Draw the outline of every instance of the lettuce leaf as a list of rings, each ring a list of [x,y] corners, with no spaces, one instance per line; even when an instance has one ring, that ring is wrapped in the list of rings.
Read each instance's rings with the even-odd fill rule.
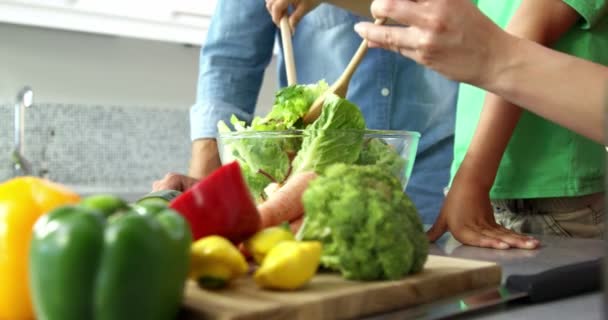
[[[306,113],[315,100],[328,89],[328,85],[323,79],[316,84],[302,85],[297,84],[280,89],[275,96],[274,104],[269,114],[265,118],[256,117],[252,122],[252,129],[258,131],[273,131],[302,128],[304,125],[300,120]]]
[[[232,155],[243,167],[245,179],[255,196],[262,195],[266,185],[273,182],[281,183],[286,180],[291,171],[291,161],[301,146],[301,139],[266,136],[257,138],[254,134],[237,140],[227,142],[232,150]],[[328,89],[328,85],[323,79],[316,84],[302,85],[293,85],[282,89],[277,92],[272,110],[265,118],[257,117],[253,119],[251,126],[247,126],[246,122],[239,120],[235,115],[231,117],[230,122],[235,131],[281,131],[300,128],[304,125],[301,120],[317,97],[324,93]],[[221,120],[218,124],[218,132],[230,132],[231,128]]]
[[[293,138],[289,139],[278,137],[274,138],[266,136],[257,136],[251,127],[246,127],[245,122],[241,121],[233,115],[230,122],[237,132],[251,132],[251,134],[242,136],[237,139],[224,138],[223,143],[225,144],[224,148],[229,147],[232,155],[239,163],[243,170],[245,179],[252,192],[256,198],[263,193],[263,189],[269,184],[273,182],[283,182],[288,176],[291,171],[291,160],[295,153],[295,143]],[[218,132],[231,132],[230,128],[223,121],[219,121],[218,126]]]
[[[304,130],[304,138],[302,143],[302,147],[297,154],[293,163],[294,173],[306,171],[314,171],[320,173],[329,165],[337,163],[343,163],[350,164],[355,162],[359,157],[362,148],[365,125],[365,121],[361,112],[357,106],[333,94],[326,97],[321,114],[319,118]]]

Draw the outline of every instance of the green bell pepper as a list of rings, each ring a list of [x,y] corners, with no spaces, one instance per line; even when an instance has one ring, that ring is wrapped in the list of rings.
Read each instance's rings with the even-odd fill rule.
[[[158,205],[134,205],[130,207],[123,201],[111,196],[95,196],[84,200],[78,206],[65,206],[52,211],[39,219],[35,225],[30,251],[30,283],[36,316],[40,320],[72,320],[93,319],[100,320],[155,319],[162,320],[175,318],[179,308],[189,267],[189,250],[192,238],[188,224],[179,214],[167,207]]]

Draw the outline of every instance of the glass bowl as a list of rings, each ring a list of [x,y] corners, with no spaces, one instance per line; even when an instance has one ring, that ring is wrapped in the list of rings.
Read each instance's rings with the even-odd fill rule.
[[[376,164],[385,164],[390,171],[398,178],[405,190],[415,162],[418,144],[421,135],[417,132],[389,130],[329,130],[325,129],[316,131],[307,130],[273,131],[248,131],[226,132],[219,133],[217,138],[219,154],[222,164],[238,161],[254,197],[259,202],[264,200],[264,194],[260,193],[264,185],[281,184],[298,168],[298,152],[304,144],[314,145],[320,152],[308,156],[307,163],[315,165],[319,162],[319,168],[335,163]]]

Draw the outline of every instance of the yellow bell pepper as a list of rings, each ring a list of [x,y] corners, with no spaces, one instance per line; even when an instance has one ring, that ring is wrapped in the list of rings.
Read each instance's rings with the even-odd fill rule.
[[[215,289],[224,287],[232,280],[246,273],[248,269],[248,265],[245,259],[238,249],[229,241],[221,236],[214,235],[201,238],[191,245],[191,264],[189,277],[198,282],[200,286],[211,289]]]
[[[294,240],[294,236],[290,229],[288,224],[285,226],[278,226],[266,228],[258,232],[245,242],[245,247],[249,253],[253,256],[254,260],[259,264],[261,264],[264,258],[269,251],[280,242]]]
[[[307,283],[315,274],[319,264],[320,260],[322,246],[320,242],[316,241],[283,241],[272,248],[265,257],[262,264],[255,274],[254,278],[257,284],[263,288],[293,290],[301,287]]]
[[[30,298],[28,280],[28,261],[30,240],[32,235],[32,228],[36,220],[45,213],[60,206],[71,203],[76,203],[81,199],[77,194],[58,184],[45,180],[33,177],[21,177],[12,179],[0,184],[0,320],[13,320],[34,319],[34,314]]]

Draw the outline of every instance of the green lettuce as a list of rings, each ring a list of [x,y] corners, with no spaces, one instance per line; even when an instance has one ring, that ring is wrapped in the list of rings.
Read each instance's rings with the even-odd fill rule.
[[[378,165],[385,166],[387,171],[400,179],[403,184],[405,177],[405,173],[407,162],[393,147],[381,139],[376,138],[365,139],[361,153],[355,164],[366,165]]]
[[[264,188],[269,184],[275,182],[280,184],[286,180],[291,171],[291,162],[301,146],[301,140],[290,137],[269,136],[257,137],[253,134],[240,139],[224,142],[231,147],[232,155],[242,167],[245,179],[255,198],[259,201],[265,199]],[[281,131],[301,128],[305,125],[300,119],[304,116],[314,101],[328,89],[328,84],[322,80],[315,84],[303,85],[293,85],[282,89],[277,92],[271,112],[263,118],[259,117],[254,118],[250,127],[233,115],[229,121],[236,132],[245,131],[249,132],[258,131]],[[219,121],[218,128],[219,133],[232,131],[225,122]]]
[[[335,163],[354,163],[358,158],[362,148],[365,125],[364,117],[358,107],[347,100],[332,94],[326,97],[321,114],[318,119],[304,130],[304,138],[302,142],[302,146],[293,162],[293,173],[307,171],[321,172],[328,166]]]
[[[245,122],[238,120],[234,114],[231,118],[231,123],[237,132],[249,132],[252,134],[243,136],[233,140],[226,138],[222,140],[226,145],[230,147],[232,155],[239,163],[243,170],[245,179],[252,193],[256,199],[264,199],[263,189],[272,182],[280,183],[286,180],[291,170],[291,160],[295,154],[296,142],[291,139],[286,139],[278,137],[272,138],[256,136],[254,130],[247,128]],[[222,121],[219,121],[218,126],[218,132],[231,132],[230,128]]]
[[[262,174],[258,171],[254,171],[243,161],[239,161],[239,162],[244,179],[256,203],[263,202],[267,198],[265,193],[265,189],[271,182],[272,184],[272,179]]]
[[[304,124],[300,119],[307,113],[310,107],[315,100],[328,89],[328,85],[323,79],[316,84],[302,85],[297,84],[280,89],[275,96],[274,104],[269,114],[263,118],[257,117],[252,121],[252,129],[258,131],[273,131],[303,128]]]

